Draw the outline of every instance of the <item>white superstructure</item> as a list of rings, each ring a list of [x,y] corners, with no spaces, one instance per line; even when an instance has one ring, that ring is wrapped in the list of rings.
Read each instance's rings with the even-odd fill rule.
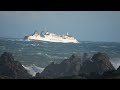
[[[41,34],[35,31],[32,35],[26,36],[25,35],[25,40],[32,41],[36,41],[37,40],[41,41],[54,42],[68,43],[79,43],[75,38],[69,35],[68,36],[68,32],[66,35],[58,35],[51,33],[50,33],[47,31],[44,35],[42,30]]]

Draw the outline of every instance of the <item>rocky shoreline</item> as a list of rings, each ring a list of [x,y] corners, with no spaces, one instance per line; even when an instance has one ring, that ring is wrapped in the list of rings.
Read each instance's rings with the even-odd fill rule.
[[[5,52],[1,55],[0,60],[0,75],[1,77],[0,78],[4,77],[2,78],[15,79],[28,79],[32,77],[30,74],[28,74],[27,70],[24,68],[20,62],[14,60],[14,58],[11,53]]]
[[[119,79],[120,77],[120,65],[116,70],[110,61],[108,55],[105,53],[103,53],[99,52],[95,54],[91,57],[86,53],[85,53],[81,56],[82,55],[78,56],[73,54],[70,58],[63,60],[60,64],[56,64],[53,62],[46,67],[41,73],[37,73],[34,77],[28,73],[26,69],[24,68],[20,62],[14,60],[14,58],[11,53],[7,52],[4,52],[0,57],[0,79]]]

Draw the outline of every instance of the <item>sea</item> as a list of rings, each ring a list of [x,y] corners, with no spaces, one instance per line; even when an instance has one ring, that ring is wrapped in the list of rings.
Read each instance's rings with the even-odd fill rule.
[[[21,62],[23,66],[31,75],[36,76],[34,75],[38,72],[41,73],[47,65],[48,65],[52,62],[59,63],[63,61],[63,60],[68,58],[73,54],[79,55],[82,56],[84,52],[85,53],[88,53],[90,57],[91,56],[96,53],[98,52],[102,52],[107,53],[110,58],[110,60],[114,67],[117,68],[120,64],[120,42],[102,42],[84,41],[78,41],[81,43],[56,43],[50,42],[32,41],[24,41],[23,39],[13,38],[0,38],[0,55],[4,52],[9,52],[13,54],[15,60]]]

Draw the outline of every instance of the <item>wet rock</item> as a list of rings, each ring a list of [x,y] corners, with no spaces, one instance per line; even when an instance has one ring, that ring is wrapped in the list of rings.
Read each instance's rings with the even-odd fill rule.
[[[81,64],[80,65],[81,61],[81,57],[79,56],[72,55],[69,59],[65,59],[64,61],[59,64],[54,64],[53,62],[45,68],[43,72],[41,74],[42,76],[53,77],[58,77],[72,75],[78,75],[79,73],[80,66]]]
[[[58,77],[73,76],[76,75],[74,76],[79,76],[80,74],[83,75],[90,76],[88,75],[93,76],[94,76],[94,72],[96,76],[97,75],[100,74],[100,75],[104,73],[102,72],[109,71],[115,70],[115,69],[109,60],[109,58],[107,54],[98,52],[96,55],[95,53],[91,59],[90,60],[90,56],[89,58],[87,53],[84,53],[83,57],[75,55],[74,54],[68,59],[63,60],[60,64],[56,64],[53,62],[45,68],[43,72],[39,75],[42,76],[55,78]]]
[[[1,55],[0,60],[0,75],[8,77],[15,79],[27,79],[32,77],[32,76],[28,74],[27,70],[24,68],[20,62],[14,60],[14,58],[11,53],[5,52]]]
[[[94,54],[92,58],[90,59],[92,60],[88,60],[84,62],[83,63],[80,69],[80,73],[87,73],[96,72],[100,74],[103,74],[103,72],[108,71],[110,71],[115,70],[115,69],[109,60],[109,58],[107,54],[98,52],[97,54]]]

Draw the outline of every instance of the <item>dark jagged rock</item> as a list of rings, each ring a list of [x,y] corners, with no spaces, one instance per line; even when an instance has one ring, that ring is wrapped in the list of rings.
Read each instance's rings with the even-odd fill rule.
[[[40,73],[36,73],[36,76],[31,79],[50,79],[52,78],[41,76],[41,74]]]
[[[13,79],[13,78],[6,76],[4,76],[0,75],[0,79]]]
[[[103,53],[99,53],[101,52],[98,53],[93,55],[94,56],[90,59],[92,60],[88,60],[84,62],[83,63],[80,69],[80,73],[85,73],[96,72],[100,74],[103,74],[103,72],[108,71],[110,71],[115,70],[115,69],[109,60],[109,58],[107,54]]]
[[[120,72],[120,65],[117,69],[118,72]]]
[[[0,60],[0,75],[8,77],[15,79],[27,79],[32,77],[32,76],[28,74],[27,70],[24,68],[20,62],[14,60],[14,58],[11,53],[5,52],[1,55]]]
[[[42,71],[41,76],[52,77],[58,77],[67,76],[71,75],[69,76],[73,75],[77,75],[80,73],[78,73],[80,68],[81,62],[81,57],[73,55],[68,59],[65,59],[64,61],[59,64],[54,64],[54,62],[53,62],[45,68],[43,72]]]
[[[82,59],[82,61],[90,60],[90,58],[87,53],[84,53]]]
[[[102,78],[107,79],[120,79],[120,66],[116,69],[118,70],[108,71],[104,72],[102,76]]]
[[[38,75],[52,78],[60,77],[73,76],[75,76],[73,75],[83,77],[85,76],[84,75],[89,78],[91,77],[89,76],[94,77],[98,78],[97,77],[97,75],[100,74],[100,75],[104,73],[102,72],[109,71],[115,70],[115,69],[109,60],[109,58],[107,54],[103,53],[99,53],[101,52],[98,53],[94,55],[93,56],[90,60],[90,58],[87,53],[84,53],[83,57],[81,59],[81,56],[72,55],[69,59],[66,59],[59,64],[54,64],[54,62],[53,62],[45,68],[43,72],[40,74]],[[83,76],[79,76],[82,75],[83,75]]]
[[[107,71],[111,71],[115,70],[115,69],[112,64],[109,60],[109,58],[107,54],[105,53],[100,53],[100,52],[96,54],[92,57],[93,62],[97,65],[95,66],[98,66],[98,68],[101,72],[104,71],[102,72]]]

